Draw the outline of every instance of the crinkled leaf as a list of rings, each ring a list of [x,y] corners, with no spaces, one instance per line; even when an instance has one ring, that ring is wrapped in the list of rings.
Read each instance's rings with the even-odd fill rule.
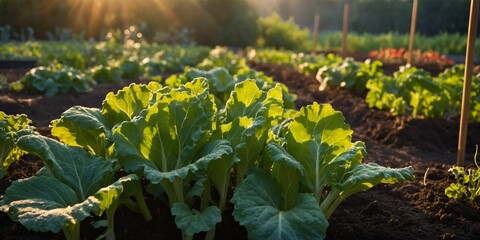
[[[45,231],[59,232],[64,226],[77,223],[89,216],[91,210],[98,206],[98,200],[94,198],[88,198],[82,201],[78,200],[75,191],[67,185],[55,178],[50,176],[39,176],[14,182],[7,190],[4,198],[1,203],[1,210],[8,213],[13,221],[18,221],[30,230],[47,232]]]
[[[107,156],[109,152],[109,147],[112,143],[111,140],[111,129],[106,125],[108,125],[101,113],[100,109],[83,107],[79,106],[74,106],[63,113],[60,119],[52,121],[52,135],[56,137],[62,142],[72,146],[78,146],[86,149],[97,156]]]
[[[89,196],[91,196],[100,188],[107,185],[113,181],[114,167],[113,162],[94,156],[80,148],[66,145],[52,139],[36,134],[25,134],[18,139],[17,144],[23,150],[36,155],[40,157],[47,168],[50,175],[54,177],[74,190],[78,199],[85,199]]]
[[[153,95],[153,92],[146,85],[132,84],[115,93],[109,92],[102,104],[102,114],[106,120],[110,125],[110,130],[115,125],[124,121],[128,121],[132,119],[136,116],[140,114],[140,112],[149,106],[149,102]]]
[[[234,90],[231,94],[229,99],[227,100],[225,110],[225,123],[230,122],[237,118],[246,116],[254,118],[257,116],[262,116],[271,121],[273,120],[277,120],[283,116],[283,105],[282,90],[280,86],[275,87],[266,92],[259,89],[254,80],[249,79],[236,85]]]
[[[395,169],[395,168],[384,167],[379,165],[375,163],[370,163],[366,164],[361,164],[357,165],[352,169],[346,173],[345,180],[339,184],[335,184],[334,187],[349,194],[367,190],[372,187],[380,183],[392,184],[405,181],[414,179],[413,171],[412,167],[399,168]]]
[[[281,187],[275,180],[266,173],[262,171],[257,171],[247,176],[246,180],[237,189],[231,201],[235,206],[233,214],[236,220],[248,230],[248,239],[324,239],[328,225],[327,221],[314,198],[309,194],[303,193],[298,195],[293,207],[289,209],[283,209],[283,203]]]
[[[175,217],[175,222],[178,228],[182,230],[182,233],[188,236],[192,236],[197,233],[201,232],[205,232],[215,227],[215,225],[221,221],[221,216],[220,209],[214,206],[210,206],[206,208],[201,212],[194,209],[192,211],[189,206],[184,203],[176,202],[171,209],[172,215],[176,216]]]
[[[352,146],[351,139],[352,132],[348,124],[344,123],[344,118],[341,112],[335,111],[331,105],[313,103],[313,104],[301,109],[290,124],[285,138],[287,151],[298,161],[299,161],[305,170],[306,184],[314,194],[321,194],[326,183],[322,181],[321,170],[339,154],[343,152]]]
[[[196,84],[187,85],[178,89],[174,89],[158,100],[155,104],[148,108],[144,114],[130,122],[125,122],[114,130],[115,147],[120,161],[127,171],[142,174],[153,183],[159,183],[163,178],[173,182],[177,176],[183,180],[189,172],[194,172],[199,169],[206,169],[209,161],[231,153],[231,149],[226,141],[221,142],[216,149],[203,156],[197,156],[198,151],[206,144],[208,135],[212,128],[212,118],[215,113],[214,106],[208,96],[208,85],[202,84],[204,91],[200,91]],[[203,92],[200,94],[194,93]]]
[[[7,190],[3,200],[0,203],[0,210],[8,213],[11,219],[20,223],[30,230],[46,232],[47,231],[58,232],[66,226],[79,223],[93,212],[98,214],[112,206],[112,202],[117,200],[123,192],[123,184],[130,181],[138,180],[138,177],[134,175],[129,175],[122,178],[110,185],[100,189],[96,189],[94,195],[79,200],[75,191],[66,184],[51,176],[43,175],[41,176],[36,176],[14,182]]]

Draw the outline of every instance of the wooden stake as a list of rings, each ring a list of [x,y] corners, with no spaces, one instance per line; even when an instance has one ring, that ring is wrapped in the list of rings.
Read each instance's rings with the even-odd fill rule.
[[[319,15],[317,13],[314,18],[314,22],[313,37],[313,45],[312,52],[315,53],[316,51],[317,44],[318,38],[319,19]]]
[[[417,15],[418,5],[418,0],[413,0],[412,14],[411,21],[411,27],[410,32],[408,56],[407,62],[408,64],[412,64],[413,56],[413,52],[414,40],[416,28]]]
[[[345,3],[344,7],[343,24],[342,42],[342,46],[341,53],[342,57],[345,58],[347,54],[347,38],[348,26],[349,16],[350,0],[346,0]]]
[[[474,55],[474,49],[476,37],[479,4],[480,0],[471,0],[470,14],[468,32],[468,36],[466,54],[465,61],[464,84],[463,88],[462,103],[460,123],[459,139],[458,146],[458,151],[457,166],[465,166],[465,160],[466,142],[468,123],[469,113],[470,91],[471,86],[473,65]]]

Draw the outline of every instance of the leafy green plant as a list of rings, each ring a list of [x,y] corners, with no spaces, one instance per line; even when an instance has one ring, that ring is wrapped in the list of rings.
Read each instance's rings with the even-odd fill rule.
[[[3,178],[10,164],[15,161],[19,159],[26,152],[21,149],[15,145],[15,133],[23,129],[29,129],[34,130],[34,128],[31,124],[32,122],[25,114],[15,115],[8,115],[1,111],[0,112],[0,179]]]
[[[382,63],[379,61],[372,61],[368,59],[363,63],[357,62],[350,58],[346,58],[341,62],[334,64],[324,66],[318,70],[316,78],[320,83],[319,91],[323,91],[328,86],[333,88],[338,87],[355,90],[358,93],[365,93],[367,81],[373,79],[383,76],[383,73],[381,69]]]
[[[111,66],[99,65],[90,69],[90,71],[92,75],[93,80],[97,83],[118,83],[122,81],[122,72],[121,68],[115,66]]]
[[[321,55],[312,54],[298,53],[291,51],[286,50],[264,49],[254,49],[252,48],[248,50],[247,58],[250,59],[248,60],[264,63],[276,64],[288,66],[296,68],[298,71],[308,75],[316,74],[321,67],[328,66],[333,64],[342,62],[342,58],[334,55],[334,54]]]
[[[374,163],[362,164],[362,159],[366,153],[365,145],[361,142],[351,143],[352,132],[340,112],[334,111],[331,105],[314,103],[300,110],[288,125],[285,134],[280,136],[278,142],[273,141],[267,144],[265,158],[270,160],[270,166],[267,171],[263,170],[251,171],[242,184],[236,190],[232,199],[235,206],[233,214],[236,220],[247,228],[249,239],[324,239],[328,223],[328,219],[343,200],[356,193],[367,190],[380,183],[386,183],[391,184],[415,178],[411,167],[396,169],[380,166]],[[301,185],[305,190],[299,190]]]
[[[453,167],[448,170],[450,172],[454,175],[456,183],[451,183],[450,186],[445,189],[445,194],[450,198],[458,199],[465,198],[472,202],[478,197],[480,196],[480,168],[477,162],[478,146],[477,144],[475,153],[474,162],[477,169],[465,169],[464,167],[456,166]]]
[[[366,100],[370,107],[376,107],[382,109],[386,108],[395,114],[403,114],[407,111],[411,111],[412,116],[422,115],[431,118],[437,118],[443,116],[447,110],[448,104],[438,83],[434,81],[430,74],[423,70],[412,67],[408,67],[402,66],[400,70],[394,73],[392,77],[385,77],[372,80],[367,83],[367,88],[370,91],[367,93]]]
[[[63,230],[66,239],[71,240],[80,239],[80,223],[93,212],[96,216],[106,215],[107,224],[106,239],[114,239],[113,222],[113,217],[118,204],[127,196],[121,196],[128,191],[126,185],[138,184],[138,177],[132,174],[115,181],[113,177],[119,166],[115,161],[107,160],[91,155],[80,148],[65,145],[55,140],[39,135],[28,130],[24,130],[17,133],[19,137],[16,143],[21,150],[40,156],[45,166],[37,175],[26,179],[16,181],[9,187],[0,203],[0,210],[7,213],[13,221],[18,221],[28,229],[43,232],[49,231],[56,232]]]
[[[80,71],[75,69],[74,68],[59,64],[54,64],[46,67],[39,67],[31,69],[19,82],[15,83],[17,90],[25,90],[44,94],[47,96],[77,92],[77,93],[90,91],[90,87],[93,83],[93,81]]]
[[[233,52],[224,47],[216,47],[210,51],[209,55],[201,62],[194,67],[204,70],[209,70],[215,67],[222,67],[227,69],[230,74],[234,74],[243,68],[247,67],[245,58],[240,57]]]
[[[195,188],[189,190],[185,185],[192,180],[204,178],[205,176],[195,176],[207,170],[210,162],[217,161],[229,161],[232,151],[229,143],[225,140],[209,141],[209,135],[213,129],[216,109],[209,95],[208,88],[208,82],[204,79],[198,79],[181,87],[170,91],[159,96],[156,102],[131,121],[123,123],[113,130],[113,136],[115,143],[115,149],[120,162],[127,172],[136,173],[146,178],[153,185],[160,185],[167,195],[173,213],[176,217],[177,226],[182,230],[185,239],[191,239],[195,233],[212,229],[221,220],[219,207],[208,206],[208,198],[206,204],[201,204],[202,209],[193,211],[187,204],[187,199],[199,195]],[[201,189],[200,194],[204,187],[199,180]]]

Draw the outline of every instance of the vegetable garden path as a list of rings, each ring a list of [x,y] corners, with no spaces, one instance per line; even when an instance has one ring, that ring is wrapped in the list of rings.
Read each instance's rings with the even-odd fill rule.
[[[297,107],[304,106],[314,101],[332,104],[336,110],[342,111],[354,131],[354,139],[366,142],[368,154],[365,161],[393,167],[401,167],[412,165],[415,169],[416,180],[397,185],[380,185],[368,191],[354,195],[343,202],[329,220],[330,224],[327,234],[327,239],[480,239],[480,198],[473,203],[449,200],[444,194],[444,189],[454,180],[447,171],[456,161],[456,152],[459,116],[454,116],[448,120],[413,119],[409,117],[396,117],[387,112],[368,108],[362,96],[357,96],[343,90],[334,90],[318,91],[318,84],[314,77],[305,76],[290,68],[269,64],[261,64],[249,63],[253,67],[274,77],[274,80],[285,83],[292,93],[298,94]],[[0,109],[8,114],[23,113],[27,114],[39,131],[48,136],[50,120],[59,118],[62,112],[74,105],[101,107],[101,103],[107,93],[128,85],[131,81],[120,84],[102,84],[95,86],[91,93],[47,97],[36,95],[10,93],[0,93]],[[140,216],[120,207],[116,215],[115,226],[117,239],[179,239],[181,236],[168,212],[167,206],[147,198],[149,206],[155,206],[151,209],[155,220],[146,224]],[[20,225],[12,222],[4,213],[0,213],[0,239],[63,239],[63,234],[39,233],[29,232]],[[33,175],[42,165],[35,157],[28,155],[9,167],[10,174],[0,182],[0,194],[3,194],[6,188],[13,180]],[[246,239],[246,231],[231,219],[226,218],[218,229],[217,239]],[[472,122],[469,126],[467,163],[473,166],[473,154],[476,144],[480,144],[480,124]],[[90,227],[89,221],[85,221],[82,234],[88,239],[93,239],[101,233]]]

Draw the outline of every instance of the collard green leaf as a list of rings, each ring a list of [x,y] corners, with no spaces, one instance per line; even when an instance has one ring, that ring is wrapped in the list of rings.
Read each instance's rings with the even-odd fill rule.
[[[124,184],[138,180],[137,176],[132,174],[124,177],[115,182],[113,176],[116,170],[114,163],[92,155],[80,148],[66,145],[49,138],[23,130],[19,132],[17,143],[21,149],[37,155],[42,159],[45,167],[37,176],[15,182],[7,190],[1,205],[0,209],[8,213],[12,220],[20,222],[28,228],[37,231],[50,231],[57,232],[63,229],[69,229],[73,226],[79,226],[79,222],[88,216],[92,212],[99,215],[108,209],[114,212],[121,195],[124,191]],[[75,231],[71,232],[67,231],[66,234],[76,235]]]
[[[380,183],[392,184],[408,180],[412,180],[414,178],[413,171],[413,167],[398,168],[398,169],[386,167],[381,166],[375,163],[369,163],[367,164],[359,164],[345,174],[345,180],[338,184],[335,184],[334,187],[340,189],[346,193],[351,194],[358,192],[367,190],[372,187]]]
[[[16,181],[7,190],[3,200],[0,203],[0,210],[8,213],[11,219],[19,222],[30,230],[46,232],[47,231],[58,232],[67,226],[77,224],[87,217],[93,212],[98,215],[112,206],[113,202],[118,200],[124,189],[123,183],[139,180],[134,174],[123,177],[112,184],[96,190],[95,194],[84,199],[78,199],[75,190],[54,177],[44,175]]]
[[[168,172],[186,167],[195,160],[194,157],[200,147],[206,143],[206,138],[212,127],[212,121],[211,117],[215,109],[206,109],[205,106],[213,106],[206,104],[202,104],[202,101],[209,101],[209,98],[200,98],[196,95],[184,90],[177,89],[164,96],[156,102],[153,106],[149,107],[143,115],[130,122],[124,122],[121,126],[114,130],[114,137],[116,145],[116,150],[119,156],[120,161],[127,171],[139,172],[143,172],[143,168],[147,167],[153,171],[158,170],[162,172]],[[151,170],[144,169],[149,172]]]
[[[54,177],[74,190],[78,199],[85,199],[89,196],[91,196],[100,188],[113,182],[114,166],[113,162],[94,156],[80,148],[66,145],[52,139],[36,134],[27,134],[18,138],[17,145],[23,150],[36,155],[40,157],[47,168],[50,176]]]
[[[228,141],[222,140],[209,142],[208,138],[213,128],[213,119],[216,112],[216,108],[208,94],[208,86],[205,79],[199,79],[162,95],[155,104],[150,107],[140,116],[129,122],[124,122],[114,130],[115,147],[119,160],[128,172],[133,172],[143,175],[154,184],[160,183],[169,196],[170,203],[183,200],[183,190],[179,189],[183,186],[182,180],[187,178],[189,174],[202,170],[206,171],[210,161],[222,159],[227,155],[232,155],[232,150]]]
[[[221,216],[220,209],[214,206],[210,206],[205,209],[201,212],[194,209],[192,211],[189,206],[184,203],[177,202],[173,206],[171,210],[172,213],[175,217],[175,222],[177,226],[182,230],[182,233],[188,236],[192,236],[197,233],[204,232],[214,228],[216,224],[221,221]]]
[[[321,173],[322,169],[338,155],[352,146],[351,139],[352,132],[348,124],[344,123],[344,116],[339,112],[334,110],[331,105],[314,103],[300,110],[289,125],[289,129],[285,138],[287,151],[298,161],[299,161],[305,170],[305,177],[306,184],[317,197],[318,200],[326,184]]]
[[[7,190],[4,198],[1,203],[1,210],[8,213],[13,221],[18,221],[30,230],[46,232],[46,231],[59,232],[64,226],[74,224],[81,221],[86,218],[95,207],[98,206],[98,200],[94,198],[88,198],[82,201],[78,199],[75,191],[67,185],[55,178],[50,176],[39,176],[17,181],[12,184]]]
[[[90,152],[98,156],[107,156],[111,154],[111,149],[108,148],[112,145],[111,138],[111,129],[107,126],[108,124],[102,115],[100,109],[83,107],[79,106],[74,106],[63,113],[60,119],[52,121],[52,135],[58,138],[62,142],[72,146],[77,146],[85,148]]]
[[[148,107],[150,102],[149,102],[153,95],[153,93],[148,86],[144,85],[135,84],[131,84],[130,86],[124,88],[116,93],[108,93],[105,99],[102,104],[102,114],[107,121],[110,125],[110,130],[115,125],[124,121],[128,121],[139,115],[141,111]]]
[[[281,187],[275,180],[266,173],[262,171],[256,171],[248,175],[245,180],[237,189],[231,201],[235,206],[233,214],[235,218],[239,223],[247,228],[249,239],[324,239],[328,223],[314,198],[309,194],[303,193],[299,194],[293,207],[289,209],[284,209]]]
[[[262,116],[270,121],[279,120],[283,115],[283,100],[281,87],[277,86],[266,92],[259,89],[254,80],[250,79],[236,85],[234,90],[231,94],[226,104],[224,122],[227,123],[232,121],[237,118],[246,116],[254,118],[257,116]]]

